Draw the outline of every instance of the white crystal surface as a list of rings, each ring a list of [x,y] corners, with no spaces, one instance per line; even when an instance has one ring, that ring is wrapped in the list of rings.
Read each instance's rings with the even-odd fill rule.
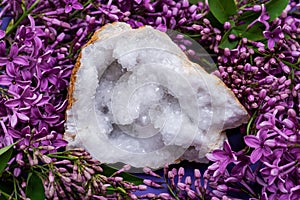
[[[86,148],[94,157],[105,163],[112,163],[121,162],[129,164],[135,167],[142,167],[146,166],[154,168],[162,167],[167,163],[172,163],[181,157],[190,160],[203,161],[205,154],[215,148],[219,148],[225,137],[221,132],[226,129],[236,127],[248,121],[247,113],[227,87],[216,77],[207,73],[198,65],[189,61],[185,55],[167,35],[147,26],[143,28],[133,30],[125,23],[116,23],[107,26],[97,34],[98,39],[83,49],[79,68],[76,74],[76,80],[74,84],[73,101],[71,108],[67,111],[66,130],[66,138],[69,142],[70,147],[78,146]]]

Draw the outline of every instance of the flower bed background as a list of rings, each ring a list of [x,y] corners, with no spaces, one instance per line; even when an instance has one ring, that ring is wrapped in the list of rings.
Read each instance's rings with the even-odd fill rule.
[[[84,1],[70,0],[30,1],[4,0],[1,4],[0,19],[11,18],[10,22],[6,28],[3,20],[0,35],[0,94],[0,149],[0,199],[82,199],[86,198],[97,199],[113,198],[126,199],[146,198],[157,199],[300,199],[299,172],[298,162],[300,161],[299,134],[300,47],[299,43],[300,23],[300,2],[281,0],[257,1],[212,0],[206,1],[187,0],[177,1],[168,0],[154,1],[146,0]],[[206,171],[202,173],[196,168],[192,176],[184,176],[184,168],[179,166],[166,166],[162,177],[154,180],[143,180],[122,171],[128,170],[129,165],[117,171],[96,161],[83,149],[64,151],[66,143],[62,138],[64,130],[64,114],[67,104],[66,98],[70,75],[80,49],[88,40],[95,30],[112,21],[123,21],[135,28],[145,25],[150,25],[162,31],[174,29],[196,40],[209,52],[216,55],[215,59],[219,69],[216,73],[232,90],[246,108],[251,116],[249,123],[238,130],[244,139],[246,148],[236,149],[234,144],[225,142],[223,150],[216,150],[207,157],[212,161]],[[135,191],[147,189],[143,184],[153,187],[160,187],[159,181],[165,182],[168,193],[138,195]],[[183,42],[181,48],[190,54],[188,44]],[[157,176],[151,170],[145,169],[145,173]]]

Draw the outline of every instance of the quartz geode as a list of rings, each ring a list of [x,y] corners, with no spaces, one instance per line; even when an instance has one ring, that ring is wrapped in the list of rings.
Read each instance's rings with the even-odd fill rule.
[[[248,121],[247,113],[228,88],[216,77],[205,72],[199,65],[189,61],[187,57],[167,35],[148,26],[138,29],[132,29],[126,23],[115,23],[107,25],[97,32],[88,44],[83,48],[73,72],[69,94],[69,106],[67,113],[65,139],[69,140],[69,147],[84,147],[96,158],[105,163],[115,163],[120,162],[129,164],[135,167],[142,167],[146,166],[154,168],[162,167],[165,163],[172,163],[176,160],[183,159],[201,161],[205,154],[216,148],[220,148],[225,138],[221,132],[226,129],[236,127]]]

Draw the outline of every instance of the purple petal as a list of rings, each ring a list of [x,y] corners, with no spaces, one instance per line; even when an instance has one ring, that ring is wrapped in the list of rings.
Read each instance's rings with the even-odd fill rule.
[[[0,85],[7,86],[7,85],[11,85],[12,83],[12,78],[8,77],[5,75],[0,75]]]
[[[251,154],[250,159],[250,161],[254,164],[255,163],[261,158],[262,154],[262,149],[260,148],[255,149]]]
[[[53,146],[58,148],[63,147],[64,147],[69,143],[67,141],[60,139],[56,139],[56,140],[52,142],[52,144]]]
[[[13,127],[13,129],[16,125],[18,121],[17,118],[16,114],[15,113],[11,116],[10,121],[11,127]]]
[[[66,5],[65,9],[65,13],[68,13],[72,11],[72,6],[70,5]]]
[[[15,58],[13,57],[17,56],[18,52],[18,46],[15,42],[11,47],[9,55],[9,57]]]
[[[5,66],[7,64],[8,60],[8,58],[4,57],[0,57],[0,66]]]
[[[9,76],[14,77],[16,76],[16,71],[15,66],[12,62],[8,62],[6,66],[6,71]]]
[[[230,146],[227,140],[225,140],[223,146],[225,152],[229,154],[232,154],[232,151]]]
[[[41,79],[40,82],[40,90],[42,91],[46,91],[46,90],[48,87],[48,80],[46,79]]]
[[[21,120],[24,121],[28,121],[29,119],[29,117],[22,113],[16,113],[17,117]]]
[[[78,3],[79,2],[74,2],[72,5],[72,6],[74,9],[79,10],[83,9],[83,8],[82,4]]]
[[[47,122],[49,124],[54,124],[58,122],[59,121],[59,117],[57,116],[50,116],[52,117],[48,117],[44,119],[46,123]]]
[[[245,136],[244,139],[245,143],[250,147],[255,148],[260,147],[260,141],[257,137],[253,135],[248,135],[250,136]]]
[[[56,85],[57,81],[57,77],[55,75],[51,75],[48,77],[48,81],[54,85]]]
[[[275,40],[273,39],[268,39],[268,48],[270,49],[274,48],[275,44]]]
[[[25,135],[28,134],[29,136],[30,132],[30,126],[27,126],[25,127],[20,131]]]
[[[263,34],[266,39],[267,39],[271,38],[271,34],[273,34],[269,31],[264,31]]]
[[[28,66],[29,64],[28,60],[25,58],[21,56],[18,56],[14,58],[13,61],[16,65],[17,64],[24,66]]]
[[[13,100],[9,100],[5,102],[5,105],[8,107],[12,107],[10,108],[20,106],[20,100],[18,99],[11,99]]]
[[[19,138],[23,137],[22,133],[20,133],[20,132],[10,128],[8,128],[8,134],[12,136],[14,138]]]
[[[219,160],[223,160],[229,156],[222,150],[214,150],[212,154],[215,159]]]
[[[0,39],[4,38],[5,36],[5,32],[2,30],[0,30]]]

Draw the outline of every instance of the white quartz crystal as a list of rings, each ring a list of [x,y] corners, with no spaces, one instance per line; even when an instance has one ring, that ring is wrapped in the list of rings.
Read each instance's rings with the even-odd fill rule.
[[[113,163],[122,162],[137,167],[147,167],[158,168],[179,159],[202,161],[206,154],[216,148],[220,148],[225,138],[221,132],[226,129],[236,127],[248,121],[247,113],[228,88],[215,76],[207,73],[197,64],[190,62],[186,56],[166,34],[147,26],[139,29],[132,29],[126,23],[113,23],[105,26],[101,31],[97,32],[91,43],[84,47],[74,72],[70,90],[70,105],[67,113],[65,138],[69,141],[69,147],[84,147],[96,158],[105,163]]]

